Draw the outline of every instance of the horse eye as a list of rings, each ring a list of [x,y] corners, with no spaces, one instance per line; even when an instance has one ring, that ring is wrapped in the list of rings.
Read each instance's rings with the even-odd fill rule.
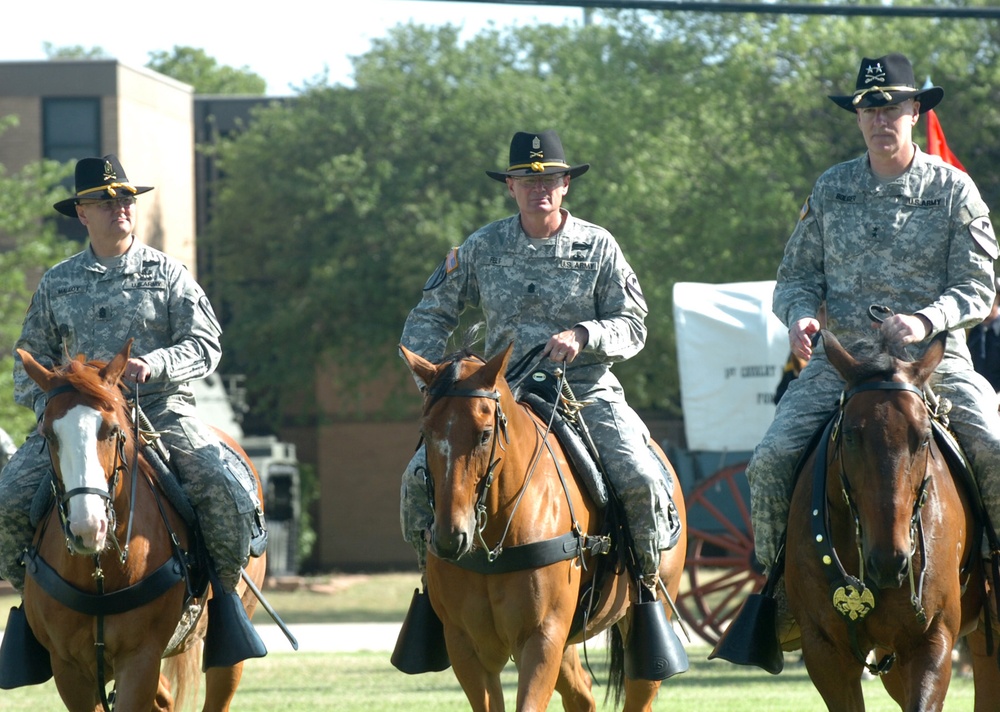
[[[105,423],[100,427],[99,437],[102,439],[110,439],[118,436],[121,431],[120,426],[116,423]]]
[[[491,441],[493,433],[493,428],[487,428],[482,432],[480,442],[481,445],[486,445]]]

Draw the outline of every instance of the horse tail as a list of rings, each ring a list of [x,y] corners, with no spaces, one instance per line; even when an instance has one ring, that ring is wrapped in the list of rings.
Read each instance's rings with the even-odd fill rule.
[[[624,696],[625,678],[624,668],[625,652],[623,637],[618,624],[614,624],[608,629],[608,644],[609,672],[608,687],[605,697],[605,703],[611,698],[613,708],[620,708]]]
[[[176,708],[180,710],[189,709],[195,709],[201,678],[201,645],[192,645],[186,651],[164,659],[164,673],[170,682]]]

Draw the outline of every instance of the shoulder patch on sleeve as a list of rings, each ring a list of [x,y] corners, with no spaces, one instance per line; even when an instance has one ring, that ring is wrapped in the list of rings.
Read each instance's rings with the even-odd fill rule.
[[[626,279],[626,289],[628,293],[632,298],[643,310],[648,312],[648,308],[643,294],[637,277],[635,273],[631,272]]]
[[[976,244],[992,259],[996,260],[1000,255],[1000,251],[991,221],[988,216],[984,216],[975,219],[969,225],[969,232]]]
[[[456,247],[451,249],[437,268],[428,279],[423,288],[423,291],[429,291],[435,289],[443,283],[448,274],[458,268],[458,248]]]
[[[800,210],[799,217],[799,221],[803,220],[809,215],[810,209],[810,200],[811,196],[809,196],[804,202]]]

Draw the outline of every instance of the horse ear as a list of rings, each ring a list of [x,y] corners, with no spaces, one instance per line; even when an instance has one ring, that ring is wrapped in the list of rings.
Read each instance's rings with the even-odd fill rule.
[[[132,345],[134,340],[130,338],[125,344],[120,352],[105,366],[100,370],[99,374],[103,381],[109,385],[113,385],[117,383],[125,369],[129,358]]]
[[[511,342],[505,350],[505,351],[492,358],[479,372],[480,376],[492,386],[495,386],[499,375],[506,372],[508,362],[513,349],[513,342]]]
[[[921,358],[913,364],[914,368],[914,380],[922,384],[927,380],[940,363],[944,355],[947,336],[947,331],[942,331],[934,337]]]
[[[30,353],[21,349],[17,349],[17,353],[20,357],[26,373],[45,392],[52,390],[53,384],[56,377],[53,371],[40,364]]]
[[[419,389],[423,392],[429,385],[434,380],[437,370],[434,364],[415,353],[409,350],[400,343],[399,347],[401,354],[410,369]]]
[[[823,339],[825,352],[829,361],[836,369],[846,381],[850,382],[850,374],[853,373],[857,365],[857,360],[848,352],[830,330],[823,329],[820,333]]]

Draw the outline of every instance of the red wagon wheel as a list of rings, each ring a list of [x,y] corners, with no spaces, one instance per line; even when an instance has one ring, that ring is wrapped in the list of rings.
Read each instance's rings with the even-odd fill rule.
[[[743,494],[746,490],[745,462],[723,468],[705,480],[686,496],[688,531],[687,571],[689,588],[683,589],[676,603],[685,620],[704,640],[714,645],[749,594],[760,590],[766,580],[755,558],[748,497]]]

